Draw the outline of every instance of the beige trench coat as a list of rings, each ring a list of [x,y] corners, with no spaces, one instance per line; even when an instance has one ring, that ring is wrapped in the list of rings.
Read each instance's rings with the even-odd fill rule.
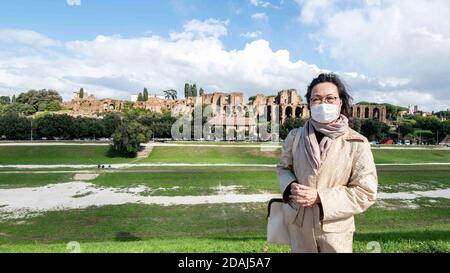
[[[320,247],[320,240],[333,240],[338,242],[339,246],[333,246],[326,252],[351,252],[353,233],[355,229],[354,215],[363,212],[375,202],[376,198],[378,180],[374,161],[369,142],[364,136],[349,128],[345,134],[337,138],[329,151],[327,156],[316,175],[307,159],[302,135],[303,128],[297,128],[290,131],[282,147],[281,156],[277,167],[280,189],[282,195],[291,182],[296,181],[301,184],[316,188],[320,197],[321,205],[317,204],[310,208],[299,207],[295,204],[283,204],[283,210],[287,224],[291,226],[290,231],[292,250],[299,252],[308,252],[315,248],[304,244],[312,244]],[[294,142],[296,142],[295,154],[292,153]],[[322,245],[322,251],[327,249]],[[300,134],[296,137],[297,129]]]

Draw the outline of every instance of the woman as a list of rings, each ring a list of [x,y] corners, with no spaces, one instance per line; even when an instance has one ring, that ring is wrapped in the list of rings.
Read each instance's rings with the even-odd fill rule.
[[[313,80],[307,90],[306,98],[310,109],[311,117],[302,128],[297,128],[290,131],[283,144],[280,161],[277,167],[280,186],[284,201],[283,208],[284,218],[287,222],[291,244],[292,252],[352,252],[353,233],[355,229],[354,220],[354,215],[364,211],[375,202],[377,189],[377,174],[369,142],[366,138],[349,127],[348,120],[351,98],[342,82],[336,74],[321,74]]]

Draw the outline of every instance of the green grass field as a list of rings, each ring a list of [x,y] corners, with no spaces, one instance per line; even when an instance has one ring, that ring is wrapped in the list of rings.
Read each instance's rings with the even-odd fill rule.
[[[289,246],[268,245],[265,241],[266,209],[264,203],[244,204],[177,206],[166,207],[143,205],[131,205],[109,206],[62,212],[52,212],[24,221],[10,221],[6,223],[0,223],[0,252],[67,252],[66,244],[72,241],[80,242],[82,252],[265,252],[289,252]],[[376,208],[370,209],[367,213],[357,216],[357,232],[354,239],[354,252],[370,252],[366,245],[372,241],[378,241],[382,252],[450,252],[450,229],[449,200],[441,199],[433,208],[423,207],[411,213],[410,210],[402,209],[392,211]]]
[[[95,164],[125,163],[134,161],[134,159],[119,157],[111,155],[108,146],[94,146],[72,145],[67,146],[0,146],[0,165],[13,164]]]
[[[186,172],[140,173],[112,173],[102,174],[92,182],[102,186],[125,187],[132,185],[143,185],[155,189],[148,195],[204,195],[217,194],[216,186],[225,186],[238,185],[242,187],[235,190],[241,194],[248,194],[264,192],[277,192],[276,175],[275,171],[250,171],[232,172],[214,171],[210,170],[209,172]],[[160,189],[175,188],[177,189],[165,190]]]
[[[239,147],[192,147],[187,146],[183,147],[154,147],[152,152],[149,157],[141,163],[228,163],[251,164],[274,164],[278,161],[279,153],[279,149],[275,149],[274,151],[263,151],[259,148]]]
[[[191,147],[187,146],[179,147],[154,147],[152,152],[148,158],[138,159],[118,157],[110,154],[108,146],[94,146],[73,145],[69,146],[0,146],[0,154],[6,156],[0,156],[0,165],[13,164],[100,164],[127,163],[220,163],[243,164],[277,164],[279,157],[280,149],[265,151],[259,148],[245,147]],[[374,158],[376,163],[409,163],[450,162],[450,150],[387,150],[373,149]]]
[[[199,145],[236,145],[245,146],[252,145],[250,146],[257,145],[281,145],[280,143],[276,142],[243,142],[235,141],[237,142],[229,141],[165,141],[165,143],[174,144],[178,144]]]
[[[259,148],[230,147],[226,148],[216,147],[183,147],[182,149],[175,147],[155,147],[152,153],[147,159],[141,162],[160,163],[235,163],[260,164],[275,164],[279,161],[280,150],[276,149],[273,151],[263,151]],[[439,162],[450,162],[450,150],[387,150],[373,149],[374,158],[376,163],[416,163]]]
[[[172,167],[172,169],[165,168],[157,172],[149,172],[142,170],[107,172],[98,171],[100,175],[90,182],[100,187],[113,187],[122,188],[143,185],[154,190],[142,194],[147,195],[166,196],[199,195],[217,194],[217,186],[226,186],[237,185],[236,193],[243,194],[252,194],[266,192],[275,193],[279,192],[276,172],[275,169],[251,169],[239,168],[231,169],[211,167],[207,168],[188,168]],[[384,192],[400,192],[416,190],[429,190],[450,188],[450,166],[428,166],[426,170],[392,169],[385,170],[380,167],[378,171],[379,181],[379,189]],[[41,186],[57,183],[73,181],[74,173],[40,173],[36,174],[30,173],[16,173],[12,174],[0,172],[0,188],[11,188]]]
[[[0,171],[0,188],[9,188],[28,187],[45,186],[43,185],[65,182],[71,181],[74,175],[75,174],[69,173],[62,173],[32,174],[28,173],[24,174],[17,174],[1,173]]]
[[[231,204],[217,204],[164,206],[136,204],[112,205],[75,210],[50,211],[34,217],[4,220],[0,220],[0,252],[70,252],[67,243],[74,241],[79,243],[83,252],[289,252],[289,247],[265,243],[266,203]],[[382,252],[450,252],[450,199],[438,198],[419,198],[412,200],[382,200],[365,213],[357,216],[357,231],[354,238],[354,252],[369,252],[368,243],[374,241],[379,242]],[[275,169],[266,167],[211,167],[204,166],[186,167],[134,167],[117,171],[91,169],[100,176],[88,182],[100,187],[125,188],[144,185],[152,189],[142,195],[163,196],[208,195],[217,194],[217,186],[238,186],[235,193],[248,194],[266,192],[277,193],[279,189]],[[108,146],[78,146],[38,146],[34,147],[0,146],[0,164],[99,164],[134,162],[143,163],[225,163],[274,164],[278,161],[279,149],[265,153],[258,148],[242,147],[155,147],[150,157],[139,160],[108,156]],[[450,188],[450,165],[436,166],[425,165],[421,166],[378,166],[379,190],[385,192],[401,192]],[[0,190],[14,188],[42,186],[73,181],[76,169],[62,168],[58,169],[33,169],[41,171],[71,171],[54,173],[5,173],[6,169],[0,169]],[[376,163],[450,162],[450,150],[385,150],[373,149]],[[18,172],[31,170],[9,169]]]
[[[395,150],[388,150],[372,149],[376,164],[377,163],[418,163],[441,162],[450,162],[450,150]]]

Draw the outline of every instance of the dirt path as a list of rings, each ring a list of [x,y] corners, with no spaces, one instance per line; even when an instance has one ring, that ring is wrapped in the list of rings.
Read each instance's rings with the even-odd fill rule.
[[[125,163],[121,164],[105,164],[106,169],[123,169],[133,167],[212,167],[216,166],[221,167],[260,167],[271,168],[275,167],[275,164],[237,164],[219,163],[215,164],[203,163],[194,164],[186,163],[137,163],[133,164],[129,163]],[[65,164],[43,165],[36,164],[30,165],[24,165],[0,165],[0,169],[3,168],[33,169],[54,169],[61,168],[84,169],[97,169],[97,164]]]
[[[225,147],[232,147],[265,148],[281,148],[282,144],[274,143],[267,143],[263,142],[255,144],[213,144],[215,143],[207,144],[196,144],[195,142],[191,143],[171,143],[153,142],[141,144],[144,146],[163,146],[186,147]],[[67,142],[0,142],[0,146],[52,146],[81,145],[102,146],[111,145],[108,143],[101,143]],[[384,147],[372,146],[372,149],[400,150],[450,150],[450,147],[395,147],[397,146],[389,147]]]
[[[279,197],[279,194],[237,194],[233,193],[234,187],[224,187],[218,188],[218,195],[194,196],[144,196],[139,193],[151,191],[149,187],[141,186],[126,188],[98,187],[94,184],[82,181],[75,181],[73,182],[63,183],[48,185],[41,187],[6,189],[0,189],[0,219],[7,219],[22,218],[28,216],[34,216],[47,211],[58,211],[72,209],[81,209],[93,206],[117,205],[130,203],[162,205],[166,206],[177,205],[214,204],[221,203],[241,203],[266,202],[272,198]]]
[[[146,147],[145,145],[143,150],[138,152],[136,158],[137,159],[147,158],[150,154],[153,149],[154,146],[148,145]]]
[[[5,189],[0,189],[0,220],[5,219],[12,219],[38,215],[44,212],[51,211],[59,211],[73,209],[81,209],[96,206],[116,205],[132,203],[137,204],[149,204],[169,206],[174,205],[189,205],[206,204],[229,203],[241,203],[266,202],[272,198],[280,198],[279,194],[264,193],[258,194],[236,194],[234,191],[240,186],[234,185],[215,187],[217,195],[185,196],[150,196],[141,194],[154,190],[145,186],[140,186],[125,188],[103,187],[99,187],[92,183],[85,181],[73,181],[73,182],[53,184],[39,187],[32,187]],[[399,199],[410,200],[422,197],[437,198],[445,198],[450,199],[450,188],[426,191],[418,191],[391,193],[378,193],[378,200],[395,199]],[[158,187],[156,190],[173,190],[174,188],[163,189]],[[90,180],[93,177],[83,177]]]
[[[215,164],[205,163],[189,164],[191,163],[137,163],[133,164],[129,163],[124,163],[122,164],[108,164],[105,166],[109,169],[124,169],[132,167],[247,167],[270,168],[275,168],[277,164],[237,164],[219,163]],[[92,164],[67,164],[45,165],[0,165],[0,169],[4,168],[21,169],[54,169],[61,168],[84,169],[96,169],[98,165]],[[450,162],[429,162],[425,163],[396,163],[376,164],[376,166],[411,166],[442,165],[450,165]]]
[[[103,142],[98,143],[94,143],[74,142],[0,142],[0,146],[75,146],[81,145],[88,146],[107,146],[111,144]]]
[[[104,173],[200,173],[223,172],[235,172],[258,171],[274,171],[274,168],[264,167],[259,168],[231,168],[209,169],[122,169],[100,170],[96,171],[92,170],[66,170],[56,171],[52,170],[32,171],[21,170],[19,171],[4,171],[0,172],[0,174],[39,174],[62,173],[88,173],[86,174],[95,173],[99,174]]]

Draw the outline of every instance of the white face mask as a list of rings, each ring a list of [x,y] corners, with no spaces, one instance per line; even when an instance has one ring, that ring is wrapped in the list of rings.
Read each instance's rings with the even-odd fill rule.
[[[311,115],[314,120],[320,123],[329,123],[334,121],[340,116],[339,109],[339,105],[333,104],[322,103],[320,104],[315,104],[311,106]]]

